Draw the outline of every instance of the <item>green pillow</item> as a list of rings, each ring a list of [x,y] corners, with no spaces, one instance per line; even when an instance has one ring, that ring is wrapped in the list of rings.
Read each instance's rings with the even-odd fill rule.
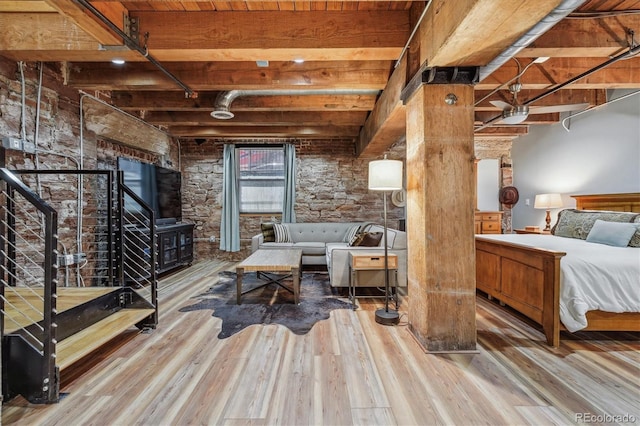
[[[275,242],[275,232],[274,228],[273,223],[262,223],[261,225],[261,229],[263,236],[263,241],[266,242]]]

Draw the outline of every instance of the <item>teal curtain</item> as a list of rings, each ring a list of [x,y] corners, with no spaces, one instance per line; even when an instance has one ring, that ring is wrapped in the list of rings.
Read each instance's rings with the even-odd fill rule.
[[[284,223],[296,223],[295,209],[296,187],[296,162],[295,145],[291,144],[285,144],[284,149],[284,161],[285,183],[283,202],[282,221]]]
[[[224,251],[235,252],[240,250],[239,202],[239,193],[237,175],[237,165],[235,144],[225,144],[223,154],[223,185],[222,210],[220,240],[220,249]]]

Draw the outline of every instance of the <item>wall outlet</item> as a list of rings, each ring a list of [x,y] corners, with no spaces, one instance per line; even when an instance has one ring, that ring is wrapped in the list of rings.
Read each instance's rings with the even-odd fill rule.
[[[530,206],[530,199],[528,198],[526,199],[525,200],[525,204],[526,206]]]

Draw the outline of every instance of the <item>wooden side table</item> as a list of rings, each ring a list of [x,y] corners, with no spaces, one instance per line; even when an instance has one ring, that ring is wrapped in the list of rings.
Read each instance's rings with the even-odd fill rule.
[[[355,303],[356,295],[356,287],[375,287],[384,286],[384,272],[385,266],[384,253],[376,253],[360,251],[349,251],[349,267],[350,271],[349,282],[349,299],[354,310],[356,307]],[[395,301],[397,311],[398,305],[397,294],[395,290],[397,285],[397,281],[398,259],[396,254],[388,254],[388,273],[389,285],[392,290],[392,296]],[[376,297],[374,296],[365,296],[368,297]]]

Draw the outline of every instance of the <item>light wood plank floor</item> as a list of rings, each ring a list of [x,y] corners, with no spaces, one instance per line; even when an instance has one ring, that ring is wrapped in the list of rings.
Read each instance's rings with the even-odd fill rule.
[[[233,265],[219,262],[200,262],[160,282],[160,325],[151,334],[128,333],[71,369],[71,373],[62,377],[65,396],[58,404],[35,407],[18,398],[3,405],[2,424],[30,425],[185,425],[189,424],[244,425],[360,424],[364,425],[577,424],[582,416],[632,416],[627,424],[640,424],[640,344],[637,334],[581,334],[563,337],[561,348],[549,349],[541,332],[484,299],[478,298],[478,354],[435,355],[423,353],[403,324],[393,327],[376,325],[372,311],[378,301],[361,300],[363,307],[357,311],[334,310],[329,320],[318,322],[308,334],[299,336],[279,325],[254,325],[224,340],[217,339],[222,321],[205,310],[180,312],[180,308],[197,302],[197,295],[211,287],[220,269],[233,269]]]

